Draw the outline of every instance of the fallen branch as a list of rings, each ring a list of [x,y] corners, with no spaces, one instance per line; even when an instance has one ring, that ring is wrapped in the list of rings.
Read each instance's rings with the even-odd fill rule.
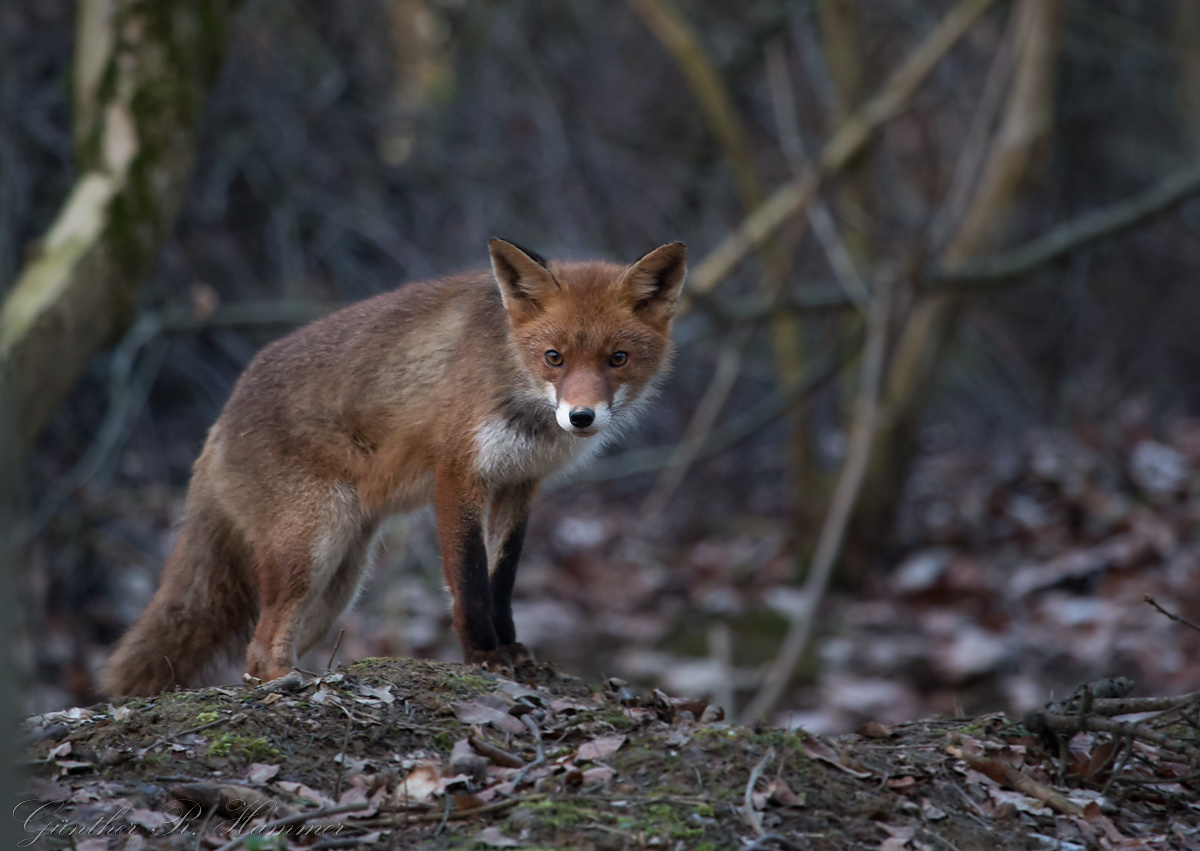
[[[1014,789],[1041,801],[1064,815],[1081,816],[1085,809],[1048,786],[1037,781],[1010,765],[965,752],[960,747],[948,746],[946,750],[951,756],[964,761],[973,768],[998,782],[1002,782]]]
[[[1183,695],[1171,697],[1094,699],[1090,710],[1091,714],[1109,717],[1150,712],[1164,712],[1186,707],[1192,704],[1200,704],[1200,691]]]
[[[1186,757],[1195,764],[1200,765],[1200,750],[1188,743],[1142,724],[1137,724],[1089,715],[1059,715],[1043,712],[1034,711],[1025,714],[1022,720],[1023,727],[1036,734],[1050,732],[1070,736],[1080,732],[1105,732],[1120,736],[1131,736]]]

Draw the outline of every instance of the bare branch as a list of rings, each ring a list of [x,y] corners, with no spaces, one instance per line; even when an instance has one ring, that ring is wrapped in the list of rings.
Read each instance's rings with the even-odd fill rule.
[[[1200,193],[1200,166],[1191,166],[1175,173],[1141,194],[1106,207],[1091,211],[1057,226],[1048,233],[1018,248],[968,263],[956,269],[939,271],[934,277],[934,282],[941,285],[965,285],[1001,283],[1029,274],[1070,253],[1108,238],[1134,229],[1170,211],[1184,201]]]
[[[748,251],[762,244],[783,224],[806,207],[822,176],[837,173],[860,152],[876,129],[905,109],[920,86],[939,62],[995,0],[962,0],[891,76],[880,91],[844,122],[822,151],[817,166],[804,175],[793,179],[778,189],[698,264],[689,277],[689,291],[707,292],[728,275]]]
[[[812,634],[819,603],[825,593],[832,570],[841,550],[846,530],[866,472],[874,436],[894,282],[888,276],[876,283],[867,312],[865,347],[852,429],[846,458],[840,473],[829,510],[824,521],[805,583],[802,610],[793,615],[786,637],[759,691],[743,713],[742,721],[749,724],[771,712],[784,692]]]

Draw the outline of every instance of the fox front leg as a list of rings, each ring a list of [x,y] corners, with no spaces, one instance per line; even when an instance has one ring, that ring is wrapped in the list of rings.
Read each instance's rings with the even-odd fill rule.
[[[437,471],[435,486],[435,508],[445,581],[453,597],[453,623],[461,645],[464,662],[499,670],[511,670],[512,663],[508,653],[500,650],[493,618],[492,592],[489,578],[487,548],[484,535],[483,516],[487,501],[479,486],[452,468]]]
[[[517,642],[512,613],[512,594],[529,516],[530,506],[537,489],[537,482],[502,487],[493,494],[489,508],[487,533],[492,564],[490,580],[492,620],[499,644],[498,651],[512,667],[533,661],[533,655],[524,645]]]

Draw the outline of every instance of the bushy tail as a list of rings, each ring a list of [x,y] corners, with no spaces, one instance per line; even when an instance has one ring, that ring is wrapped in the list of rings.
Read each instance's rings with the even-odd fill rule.
[[[186,686],[221,656],[246,645],[257,610],[257,599],[251,583],[247,548],[216,505],[193,505],[192,492],[179,539],[164,568],[162,583],[150,603],[121,640],[100,676],[99,688],[108,696],[139,696],[159,693],[175,685]]]

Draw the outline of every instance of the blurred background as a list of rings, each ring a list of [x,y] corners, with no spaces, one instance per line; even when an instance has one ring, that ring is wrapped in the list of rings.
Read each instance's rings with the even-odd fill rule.
[[[536,506],[514,604],[520,638],[564,672],[716,697],[733,715],[832,731],[941,713],[1027,710],[1098,675],[1132,676],[1144,695],[1200,689],[1200,634],[1142,602],[1200,621],[1200,85],[1200,5],[1191,0],[753,0],[572,0],[369,0],[156,4],[131,0],[6,0],[0,19],[0,351],[21,463],[14,553],[15,653],[27,713],[95,701],[94,676],[118,637],[151,597],[180,512],[192,462],[239,373],[263,344],[332,308],[413,280],[487,265],[486,239],[501,235],[550,257],[631,260],[671,239],[688,243],[691,268],[673,375],[635,436],[579,476],[549,484]],[[337,660],[396,654],[458,660],[428,512],[389,525],[368,591],[344,622]],[[326,667],[336,634],[304,664]]]

